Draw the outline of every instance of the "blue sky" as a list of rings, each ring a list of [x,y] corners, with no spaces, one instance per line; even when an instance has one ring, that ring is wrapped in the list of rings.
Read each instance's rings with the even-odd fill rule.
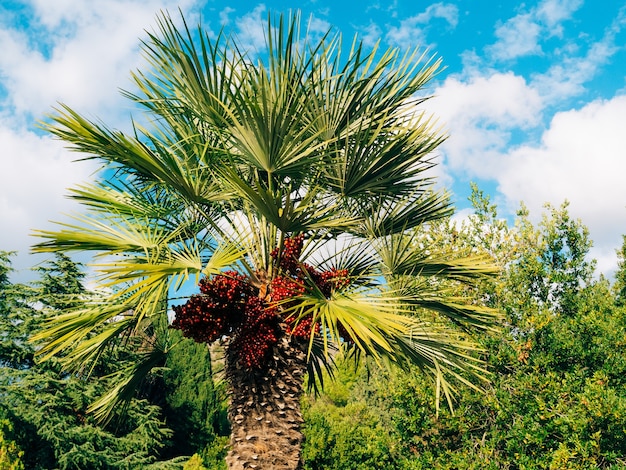
[[[267,2],[204,0],[0,0],[0,250],[17,250],[20,254],[13,264],[24,276],[37,259],[27,256],[31,228],[50,228],[49,219],[57,220],[77,209],[65,196],[65,188],[90,179],[95,167],[84,163],[71,163],[77,157],[63,149],[61,144],[38,131],[35,124],[58,102],[66,103],[81,112],[125,130],[132,112],[117,90],[130,87],[129,70],[142,66],[138,40],[154,28],[159,10],[175,13],[179,7],[191,24],[199,21],[215,34],[222,26],[237,33],[242,43],[262,48],[262,30],[268,11],[286,12],[297,7],[316,30],[335,28],[349,41],[356,33],[369,46],[380,40],[382,47],[422,47],[442,58],[445,69],[427,90],[435,96],[424,109],[438,117],[450,137],[440,149],[437,171],[440,185],[451,189],[460,217],[467,213],[469,184],[473,180],[498,203],[502,216],[511,217],[523,200],[538,221],[546,201],[558,206],[567,198],[571,213],[589,226],[599,270],[610,275],[617,262],[616,253],[626,229],[626,0],[534,0],[523,3],[487,0],[413,1],[362,0],[357,7],[354,2],[319,0],[300,2],[273,0]]]

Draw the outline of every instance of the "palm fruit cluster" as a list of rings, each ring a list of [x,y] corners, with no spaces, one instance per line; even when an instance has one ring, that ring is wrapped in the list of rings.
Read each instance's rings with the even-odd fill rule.
[[[270,286],[270,298],[275,308],[289,311],[290,304],[287,299],[303,294],[307,280],[312,281],[325,296],[329,297],[333,290],[347,286],[349,282],[347,270],[333,268],[327,271],[318,271],[312,266],[299,261],[303,245],[304,235],[300,235],[285,239],[283,252],[280,254],[276,248],[271,254],[276,260],[280,257],[279,264],[284,274],[273,279]],[[287,326],[287,333],[299,338],[308,339],[313,331],[319,333],[320,327],[318,323],[314,324],[312,316],[307,316],[298,320],[295,315],[287,315],[284,319]]]
[[[229,337],[228,354],[235,358],[239,366],[249,370],[263,367],[272,355],[272,350],[284,333],[300,339],[308,339],[313,332],[319,333],[319,324],[314,324],[311,316],[297,319],[290,307],[294,306],[290,300],[305,293],[307,284],[311,286],[311,280],[324,295],[330,296],[333,290],[345,287],[349,282],[347,270],[334,269],[321,271],[299,261],[303,245],[303,234],[285,239],[282,253],[277,248],[271,253],[274,259],[279,261],[280,273],[270,281],[266,296],[260,297],[260,288],[251,286],[247,277],[235,271],[229,271],[201,280],[199,286],[200,294],[194,295],[183,305],[173,307],[175,317],[171,326],[182,331],[183,335],[198,342],[211,343],[223,337]]]
[[[319,273],[319,280],[317,284],[321,291],[327,296],[329,296],[333,290],[338,290],[346,287],[350,284],[348,269],[341,269],[333,268],[329,270]]]
[[[228,271],[200,281],[200,295],[194,295],[183,305],[173,307],[175,315],[171,327],[182,331],[183,335],[196,341],[210,343],[222,337],[230,337],[229,351],[233,353],[242,367],[249,369],[260,367],[265,361],[273,346],[277,343],[279,335],[278,318],[272,310],[267,308],[265,301],[258,297],[258,291],[249,284],[246,277],[234,271]]]
[[[280,267],[288,273],[296,274],[300,266],[299,260],[303,246],[304,236],[305,235],[301,234],[293,237],[289,237],[284,240],[284,246],[281,253],[277,247],[271,252],[271,256],[275,259],[280,258]]]
[[[246,277],[234,271],[227,271],[222,274],[200,280],[199,286],[201,294],[192,296],[184,305],[173,306],[175,317],[172,323],[172,328],[182,330],[183,336],[193,339],[197,342],[210,343],[230,333],[240,324],[244,317],[248,300],[253,294],[252,288],[246,281]]]
[[[285,276],[278,276],[271,281],[270,286],[270,295],[271,307],[277,316],[282,311],[288,310],[293,304],[288,300],[305,292],[304,284],[299,280]],[[292,315],[287,315],[284,319],[287,333],[300,338],[308,338],[311,332],[312,322],[311,316],[306,317],[296,324],[296,317]]]
[[[264,365],[272,350],[278,341],[280,333],[279,320],[275,313],[267,307],[266,303],[257,296],[249,298],[246,304],[245,315],[243,322],[229,345],[229,352],[234,354],[240,366],[247,369],[255,369]]]

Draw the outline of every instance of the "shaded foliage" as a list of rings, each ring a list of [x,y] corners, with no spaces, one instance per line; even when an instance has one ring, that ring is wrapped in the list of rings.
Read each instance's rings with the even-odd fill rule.
[[[309,470],[320,469],[330,469],[341,470],[345,469],[400,468],[401,462],[405,459],[400,448],[400,436],[386,417],[363,393],[367,387],[373,385],[373,381],[367,381],[367,369],[362,366],[357,368],[352,361],[338,361],[335,381],[326,386],[323,396],[307,401],[304,407],[306,442],[303,450],[304,468]]]
[[[167,447],[163,452],[163,456],[191,455],[197,453],[204,458],[205,462],[215,468],[224,457],[226,444],[224,436],[228,436],[230,429],[227,417],[225,383],[214,380],[216,373],[210,351],[206,345],[187,341],[179,341],[183,338],[178,332],[172,331],[173,340],[181,342],[169,352],[161,377],[156,383],[160,396],[159,402],[166,423],[174,432]]]

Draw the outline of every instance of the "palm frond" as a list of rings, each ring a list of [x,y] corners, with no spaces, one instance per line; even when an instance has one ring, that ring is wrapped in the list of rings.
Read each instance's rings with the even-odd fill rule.
[[[425,183],[415,184],[414,193],[389,197],[385,196],[375,197],[363,202],[359,201],[354,203],[354,210],[362,214],[362,218],[354,231],[356,235],[371,239],[375,239],[401,233],[429,223],[452,215],[454,211],[450,204],[448,194],[429,191]]]
[[[401,354],[397,355],[401,359],[400,366],[406,368],[410,365],[415,365],[432,377],[436,385],[436,408],[438,414],[440,407],[441,395],[443,394],[450,410],[454,409],[453,403],[456,390],[452,380],[471,388],[480,391],[482,385],[488,385],[490,373],[486,368],[486,362],[478,355],[484,351],[477,343],[470,341],[467,337],[440,325],[435,325],[417,320],[409,329],[409,334],[403,338],[399,338],[395,345]]]
[[[433,158],[430,154],[442,141],[443,137],[436,136],[435,131],[425,131],[422,127],[384,126],[385,119],[359,123],[359,127],[337,141],[333,157],[324,168],[325,182],[344,196],[361,198],[365,196],[371,198],[382,195],[387,197],[410,194],[420,180],[422,185],[429,182],[429,178],[424,177],[424,173],[434,165]]]
[[[412,298],[407,296],[406,300],[416,307],[421,308],[438,313],[464,329],[476,329],[487,331],[495,332],[499,331],[501,316],[499,311],[482,305],[478,305],[469,304],[466,299],[460,298],[449,298],[438,296],[429,297],[428,295],[417,294]]]
[[[240,51],[236,43],[221,33],[213,41],[199,26],[194,35],[183,18],[184,29],[180,31],[169,16],[164,15],[157,19],[160,35],[148,33],[148,39],[143,42],[143,52],[151,68],[151,76],[137,71],[132,75],[141,94],[124,93],[133,100],[141,104],[164,120],[163,127],[173,129],[183,124],[193,123],[198,130],[218,129],[229,121],[222,104],[229,102],[234,90],[238,89],[247,70],[245,53]]]
[[[105,335],[100,337],[103,341],[99,347],[102,352],[119,332],[136,326],[133,318],[125,315],[130,310],[130,306],[118,303],[108,303],[101,301],[87,302],[85,307],[60,314],[48,320],[41,331],[34,335],[31,340],[39,344],[37,355],[40,360],[44,361],[64,351],[69,351],[91,338],[94,331],[104,326],[109,325],[106,331],[111,335]],[[65,362],[69,364],[73,362],[70,354]],[[80,368],[80,364],[73,364]]]
[[[122,216],[134,216],[138,214],[151,219],[166,221],[181,210],[181,204],[174,205],[174,201],[164,197],[160,197],[158,203],[153,196],[163,196],[162,191],[148,191],[136,181],[131,184],[120,181],[103,181],[96,184],[82,184],[69,189],[71,197],[93,210],[107,214],[116,213]]]
[[[298,320],[310,316],[314,323],[320,324],[321,337],[324,349],[324,354],[329,355],[329,343],[340,344],[344,341],[351,340],[363,353],[379,358],[381,350],[390,355],[394,354],[389,338],[406,333],[407,320],[405,316],[398,313],[397,308],[398,304],[368,293],[365,289],[348,294],[344,292],[336,292],[329,298],[325,297],[313,284],[306,294],[299,296],[292,306],[285,308],[285,314],[293,316]],[[311,334],[311,349],[315,335]]]
[[[158,248],[172,238],[172,233],[157,225],[153,225],[149,219],[137,219],[129,221],[112,216],[105,219],[83,215],[73,215],[72,218],[81,224],[56,223],[60,226],[66,228],[56,231],[38,230],[34,231],[34,235],[49,240],[32,246],[33,251],[39,253],[63,250],[68,251],[83,251],[106,252],[110,254],[129,252],[143,252]]]
[[[123,412],[123,410],[130,400],[136,396],[137,391],[148,375],[156,368],[162,366],[165,362],[169,350],[157,342],[151,345],[151,347],[138,353],[138,358],[133,362],[127,365],[110,376],[104,378],[112,381],[114,385],[107,392],[88,407],[88,412],[92,413],[97,420],[102,423],[107,423],[118,413]]]
[[[297,198],[289,191],[289,187],[278,190],[272,190],[266,187],[259,181],[248,182],[233,168],[225,167],[218,170],[226,186],[247,204],[248,211],[252,210],[267,222],[273,225],[283,233],[297,233],[324,228],[344,228],[355,224],[358,219],[345,214],[341,209],[338,202],[328,198],[320,187],[309,187],[305,193]]]
[[[416,233],[399,233],[389,236],[375,239],[373,245],[383,267],[383,272],[389,276],[434,277],[441,280],[450,280],[470,283],[497,275],[501,270],[488,255],[467,255],[450,250],[444,251],[434,246],[425,246]]]

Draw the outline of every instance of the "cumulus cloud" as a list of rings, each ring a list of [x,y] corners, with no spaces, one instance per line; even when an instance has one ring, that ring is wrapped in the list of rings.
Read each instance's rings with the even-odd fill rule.
[[[621,235],[626,234],[626,187],[622,180],[626,170],[626,133],[622,130],[626,117],[626,95],[624,91],[611,93],[612,99],[597,99],[586,105],[571,99],[589,96],[588,85],[609,67],[623,51],[622,47],[626,23],[626,5],[618,9],[612,22],[597,37],[590,34],[573,34],[566,26],[583,2],[579,0],[543,0],[531,9],[522,6],[517,15],[495,27],[497,41],[481,51],[472,50],[462,53],[463,70],[440,83],[427,107],[447,126],[449,138],[442,146],[443,158],[442,173],[448,181],[461,182],[476,180],[481,186],[498,187],[492,195],[506,215],[512,215],[523,200],[533,216],[539,218],[546,202],[559,206],[564,200],[570,201],[569,212],[589,227],[594,246],[591,256],[597,259],[599,271],[610,275],[616,268],[615,250],[621,245]],[[547,64],[547,68],[522,75],[527,70],[515,60],[532,54],[541,55],[540,67]],[[548,47],[547,38],[559,38],[557,48],[554,40]],[[510,66],[514,71],[505,71]]]
[[[458,7],[453,4],[449,4],[440,2],[427,7],[425,11],[417,15],[408,18],[401,21],[399,26],[393,26],[389,27],[385,38],[390,44],[406,48],[429,45],[427,38],[427,30],[433,19],[441,19],[445,21],[450,28],[455,28],[458,22]]]
[[[541,54],[543,52],[540,43],[544,38],[562,34],[561,23],[569,19],[574,12],[582,5],[582,0],[545,0],[527,12],[523,12],[511,18],[496,28],[495,33],[497,40],[494,44],[487,48],[488,53],[496,60],[510,60],[525,56]]]
[[[595,246],[590,255],[597,259],[599,271],[609,274],[615,269],[616,261],[615,251],[621,244],[621,235],[626,233],[626,186],[622,178],[626,171],[626,135],[622,126],[626,119],[626,95],[619,95],[609,100],[598,100],[579,108],[555,114],[535,145],[528,135],[524,143],[514,143],[514,131],[527,127],[529,131],[539,132],[541,125],[542,102],[537,92],[520,78],[511,74],[499,74],[488,78],[478,77],[466,84],[450,78],[437,91],[438,97],[433,100],[431,107],[448,125],[451,137],[441,146],[445,159],[445,173],[455,180],[468,179],[497,182],[496,200],[502,201],[502,209],[509,214],[513,214],[523,200],[535,217],[540,217],[545,203],[560,205],[565,199],[570,202],[570,213],[589,227]]]
[[[545,0],[536,7],[536,13],[537,18],[541,19],[547,27],[552,28],[553,33],[554,35],[554,28],[560,26],[560,23],[570,18],[572,14],[582,6],[584,0]]]
[[[235,21],[237,29],[237,37],[238,43],[243,49],[253,53],[259,52],[265,48],[266,25],[267,9],[264,4],[260,4],[251,11],[240,17]]]
[[[429,109],[444,122],[448,130],[449,137],[442,147],[446,157],[446,165],[453,171],[466,173],[469,177],[492,178],[500,162],[499,155],[510,142],[512,130],[537,126],[541,119],[542,104],[536,91],[527,85],[525,78],[509,73],[494,73],[489,76],[475,76],[466,81],[456,77],[449,77],[435,91],[435,98],[428,102]]]
[[[466,74],[480,74],[485,68],[492,67],[500,61],[507,61],[511,63],[524,56],[535,55],[541,56],[543,63],[549,64],[547,69],[537,68],[528,78],[530,86],[538,91],[546,107],[557,104],[584,93],[589,82],[594,79],[604,66],[608,64],[615,54],[621,51],[624,38],[623,33],[626,26],[626,5],[619,9],[614,19],[605,29],[601,37],[595,38],[587,34],[566,37],[556,49],[552,44],[545,52],[541,45],[550,37],[563,37],[563,26],[582,5],[582,0],[545,0],[528,11],[522,12],[496,27],[495,34],[497,41],[485,48],[485,58],[467,52],[463,55]]]
[[[543,204],[547,202],[557,205],[567,199],[571,202],[570,210],[573,215],[582,219],[591,231],[592,238],[599,247],[609,245],[617,249],[621,234],[626,234],[626,186],[623,181],[626,170],[626,135],[623,124],[626,120],[626,94],[609,100],[597,100],[579,109],[556,113],[538,146],[525,145],[501,156],[504,162],[497,177],[499,190],[511,205],[517,205],[522,199],[533,212],[540,212]]]
[[[235,9],[234,9],[230,7],[226,7],[219,12],[220,24],[223,26],[228,25],[230,22],[230,15],[235,12]]]
[[[128,71],[140,64],[139,47],[139,38],[146,36],[144,31],[153,21],[160,8],[174,10],[179,2],[154,0],[142,2],[132,2],[117,0],[104,0],[94,3],[77,0],[66,0],[51,2],[44,0],[33,0],[31,10],[28,37],[20,24],[0,24],[0,36],[3,52],[0,56],[0,71],[3,78],[3,84],[11,100],[10,104],[16,113],[30,113],[38,118],[59,101],[66,102],[83,110],[101,110],[117,108],[120,104],[118,87],[128,88]],[[46,37],[46,44],[34,43],[32,36]],[[181,6],[191,7],[191,1],[184,1]]]
[[[498,41],[489,49],[494,58],[501,60],[511,59],[527,55],[540,53],[541,49],[539,42],[541,28],[532,14],[521,14],[510,19],[505,23],[496,29],[495,34]]]
[[[57,220],[78,207],[74,202],[64,197],[66,188],[87,180],[96,169],[95,165],[85,162],[80,164],[72,162],[72,158],[59,142],[48,136],[42,136],[27,130],[15,130],[0,120],[0,136],[2,160],[2,171],[0,171],[0,212],[4,229],[0,233],[0,250],[17,251],[20,256],[16,258],[14,267],[18,270],[24,270],[34,264],[27,256],[30,244],[37,241],[29,236],[30,230],[51,228],[50,219]]]

